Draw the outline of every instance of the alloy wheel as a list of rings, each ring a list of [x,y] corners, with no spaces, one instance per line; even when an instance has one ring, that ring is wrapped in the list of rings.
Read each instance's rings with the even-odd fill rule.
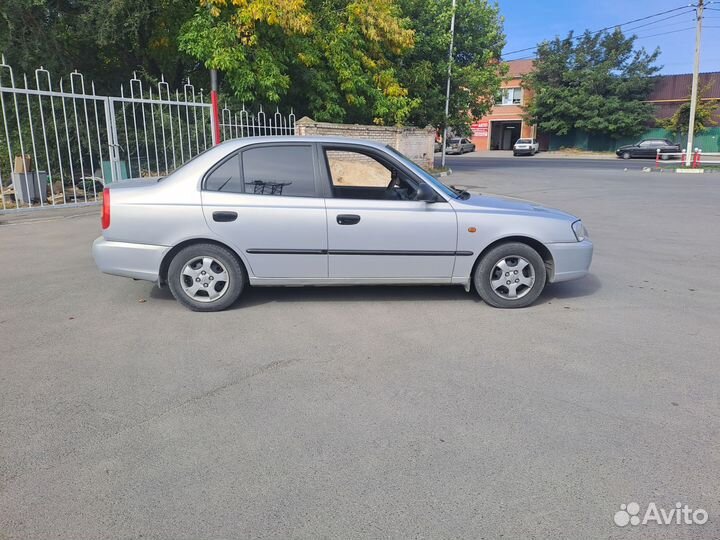
[[[504,299],[511,300],[516,300],[521,298],[530,292],[535,282],[535,270],[532,264],[525,258],[518,256],[506,256],[496,262],[493,266],[490,278],[493,292]]]
[[[215,258],[209,256],[193,257],[184,265],[180,278],[180,283],[185,294],[195,301],[208,303],[216,301],[224,295],[228,290],[230,281],[228,272],[224,265]]]

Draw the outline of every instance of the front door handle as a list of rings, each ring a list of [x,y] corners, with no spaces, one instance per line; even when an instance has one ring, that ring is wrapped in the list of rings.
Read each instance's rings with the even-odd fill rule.
[[[359,215],[351,214],[339,214],[336,219],[338,224],[343,225],[353,225],[359,223],[361,219]]]
[[[216,222],[231,222],[236,220],[238,216],[237,212],[227,211],[217,211],[213,213],[213,220]]]

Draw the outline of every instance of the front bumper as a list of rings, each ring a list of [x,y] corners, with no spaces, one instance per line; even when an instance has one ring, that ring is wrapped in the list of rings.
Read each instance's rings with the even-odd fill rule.
[[[171,247],[143,244],[109,241],[101,236],[94,241],[92,248],[92,254],[96,264],[102,272],[109,274],[156,282],[158,282],[160,266],[165,255]]]
[[[577,279],[587,275],[592,260],[593,252],[593,245],[590,240],[586,239],[580,242],[558,243],[550,243],[546,245],[551,253],[554,264],[554,272],[549,281],[553,283]]]

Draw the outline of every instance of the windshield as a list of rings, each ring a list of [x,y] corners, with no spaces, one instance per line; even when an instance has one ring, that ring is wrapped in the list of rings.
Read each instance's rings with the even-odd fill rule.
[[[450,139],[448,140],[448,144],[458,144],[460,141],[461,140],[456,138],[454,139]]]
[[[420,176],[424,181],[435,187],[444,194],[451,198],[459,198],[461,194],[441,182],[435,177],[403,154],[388,144],[386,148],[397,157],[401,159],[404,164],[414,172]]]

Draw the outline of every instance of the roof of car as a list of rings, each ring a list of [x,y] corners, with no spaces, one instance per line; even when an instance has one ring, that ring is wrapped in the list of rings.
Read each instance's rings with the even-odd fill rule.
[[[247,145],[265,142],[273,143],[294,142],[300,142],[334,144],[357,144],[381,149],[385,148],[388,144],[370,140],[346,137],[324,136],[306,136],[286,135],[284,136],[271,136],[249,137],[228,140],[221,143],[221,145],[231,145],[236,148],[240,148]]]

